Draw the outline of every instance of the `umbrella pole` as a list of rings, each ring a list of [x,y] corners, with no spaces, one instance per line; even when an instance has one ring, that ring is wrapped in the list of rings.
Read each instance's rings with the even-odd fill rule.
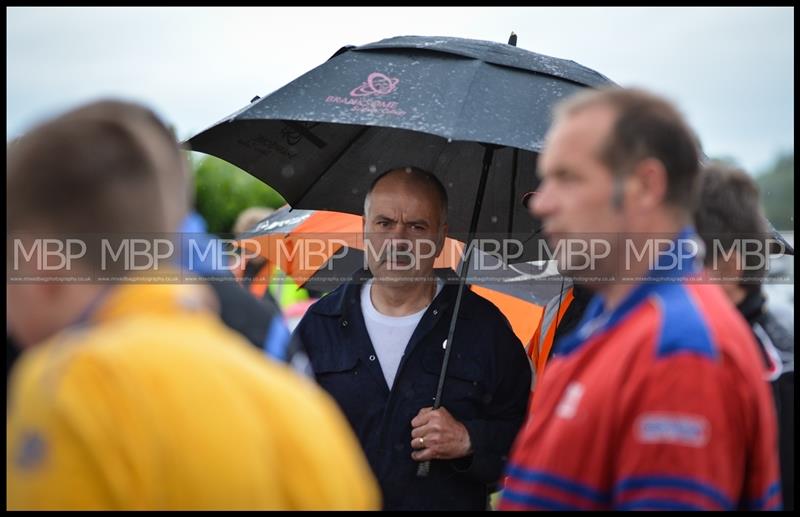
[[[441,405],[442,392],[447,370],[456,324],[465,286],[473,249],[473,243],[479,219],[489,171],[496,146],[484,144],[485,149],[482,167],[482,172],[477,193],[476,205],[471,220],[466,252],[459,269],[459,284],[447,338],[443,344],[445,352],[433,406],[433,409],[438,409]],[[417,477],[427,477],[430,470],[430,459],[419,464],[417,472]]]

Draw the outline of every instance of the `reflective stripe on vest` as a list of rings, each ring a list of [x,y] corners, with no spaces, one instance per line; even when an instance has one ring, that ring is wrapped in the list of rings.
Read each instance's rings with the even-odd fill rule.
[[[561,321],[566,311],[574,299],[573,288],[569,287],[562,296],[557,296],[550,300],[546,306],[540,325],[533,337],[530,348],[531,358],[534,365],[537,377],[541,375],[551,351],[554,341],[555,334],[557,327],[557,322]]]

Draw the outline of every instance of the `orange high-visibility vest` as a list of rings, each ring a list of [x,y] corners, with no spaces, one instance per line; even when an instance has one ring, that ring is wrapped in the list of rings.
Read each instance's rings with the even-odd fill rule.
[[[574,299],[573,288],[571,285],[562,295],[556,296],[547,303],[542,317],[539,324],[532,337],[528,349],[528,353],[534,368],[535,375],[534,379],[538,379],[543,371],[553,345],[557,327],[563,318],[567,310]]]

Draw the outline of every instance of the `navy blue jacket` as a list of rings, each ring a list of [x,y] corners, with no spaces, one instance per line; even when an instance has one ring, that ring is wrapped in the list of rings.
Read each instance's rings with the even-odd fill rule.
[[[391,392],[388,387],[367,332],[360,306],[360,289],[370,275],[368,271],[357,272],[353,279],[311,306],[295,331],[304,342],[317,382],[336,399],[358,437],[382,489],[385,509],[480,510],[487,508],[488,494],[500,477],[512,443],[525,418],[531,382],[531,368],[523,347],[500,311],[490,302],[468,290],[463,296],[443,391],[442,405],[468,429],[474,452],[470,457],[453,460],[433,460],[428,478],[415,477],[418,463],[411,458],[411,421],[423,407],[432,406],[444,355],[442,343],[446,339],[458,287],[452,269],[437,270],[437,274],[447,276],[448,281],[426,311],[411,338],[403,356]]]

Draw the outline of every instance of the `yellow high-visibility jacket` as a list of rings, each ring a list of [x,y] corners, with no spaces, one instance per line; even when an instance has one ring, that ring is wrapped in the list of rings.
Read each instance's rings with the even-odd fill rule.
[[[225,327],[213,312],[198,305],[190,285],[138,285],[114,286],[86,324],[72,327],[24,354],[13,375],[7,422],[7,504],[9,509],[380,509],[380,493],[361,449],[335,402],[313,383],[265,357],[242,338]]]

